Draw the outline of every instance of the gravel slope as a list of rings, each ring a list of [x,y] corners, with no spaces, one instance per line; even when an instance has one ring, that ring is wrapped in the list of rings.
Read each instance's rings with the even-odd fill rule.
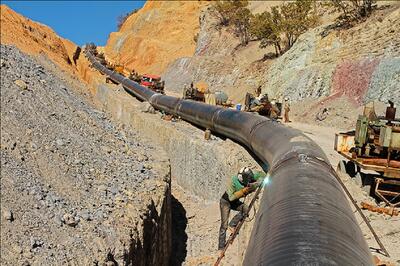
[[[145,211],[148,196],[156,190],[157,179],[150,166],[155,161],[148,154],[155,151],[151,146],[141,144],[138,136],[131,132],[126,134],[110,122],[104,113],[97,111],[59,78],[14,47],[1,45],[1,254],[1,265],[26,264],[43,265],[88,264],[108,262],[113,266],[114,254],[124,255],[124,251],[108,250],[118,247],[119,240],[132,238],[134,227]]]

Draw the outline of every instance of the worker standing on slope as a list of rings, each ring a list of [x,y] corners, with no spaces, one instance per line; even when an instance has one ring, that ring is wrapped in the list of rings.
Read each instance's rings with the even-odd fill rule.
[[[285,97],[284,100],[284,117],[283,121],[284,123],[288,123],[291,122],[289,118],[290,106],[289,98],[287,97]]]
[[[238,173],[237,175],[231,177],[228,183],[226,192],[222,196],[220,200],[221,224],[219,234],[219,242],[218,249],[221,253],[226,243],[226,232],[228,228],[228,222],[230,210],[240,211],[232,219],[229,225],[231,233],[242,218],[246,218],[244,216],[248,211],[248,206],[243,202],[239,200],[241,198],[255,191],[262,181],[262,177],[264,176],[262,172],[257,172],[255,175],[249,167],[243,167]]]

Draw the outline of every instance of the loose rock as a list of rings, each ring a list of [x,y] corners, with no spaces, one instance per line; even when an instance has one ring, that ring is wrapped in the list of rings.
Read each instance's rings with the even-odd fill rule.
[[[12,222],[14,220],[13,213],[9,210],[4,210],[3,213],[4,218],[9,221]]]
[[[45,265],[64,264],[85,264],[81,259],[97,257],[100,249],[106,258],[106,250],[117,250],[130,246],[129,233],[139,221],[139,212],[146,212],[146,208],[131,209],[128,213],[123,207],[134,198],[133,206],[150,206],[147,179],[157,177],[149,169],[143,173],[137,172],[140,162],[126,151],[136,150],[138,145],[145,154],[150,148],[137,134],[113,123],[106,113],[97,110],[83,95],[88,89],[85,85],[71,80],[46,58],[39,59],[46,67],[40,66],[37,62],[14,47],[1,45],[1,59],[7,62],[7,67],[1,67],[1,145],[0,149],[2,221],[0,264],[21,265],[26,260],[30,263]],[[15,244],[24,248],[21,256],[8,256],[6,251],[11,250],[16,254]],[[98,231],[102,238],[102,242],[92,242]],[[152,164],[155,160],[148,153],[146,163]],[[23,95],[27,91],[34,91],[30,98]],[[118,264],[123,265],[123,259],[119,259]],[[130,192],[132,196],[126,196]],[[137,235],[137,241],[141,241]]]
[[[22,89],[25,90],[29,89],[28,88],[27,84],[23,81],[19,79],[17,80],[15,80],[14,83]]]

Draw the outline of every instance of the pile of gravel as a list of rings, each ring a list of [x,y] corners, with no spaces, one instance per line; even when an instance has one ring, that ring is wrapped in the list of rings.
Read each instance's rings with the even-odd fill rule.
[[[82,264],[97,263],[101,261],[115,261],[109,255],[113,251],[107,251],[107,242],[119,241],[120,235],[118,221],[124,218],[128,205],[130,222],[135,215],[139,215],[144,203],[140,195],[156,189],[149,180],[156,179],[151,169],[152,160],[147,154],[155,149],[141,143],[138,136],[130,131],[128,135],[111,123],[104,113],[96,110],[60,79],[30,57],[24,54],[14,47],[1,45],[1,246],[1,264],[35,264],[48,265],[74,263]],[[127,238],[132,237],[125,232]]]

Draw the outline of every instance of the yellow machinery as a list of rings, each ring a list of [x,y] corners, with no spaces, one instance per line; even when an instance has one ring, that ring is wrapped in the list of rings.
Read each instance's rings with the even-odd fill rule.
[[[387,108],[385,117],[377,117],[374,110],[373,105],[366,106],[364,110],[364,114],[359,116],[355,130],[344,133],[337,133],[335,137],[335,150],[349,161],[340,167],[347,172],[351,176],[355,176],[360,169],[368,170],[372,170],[380,174],[374,177],[374,189],[373,193],[391,207],[396,207],[400,205],[400,121],[395,118],[396,109],[393,103],[389,101],[390,106]]]
[[[124,67],[121,65],[115,65],[114,67],[114,71],[118,73],[118,74],[122,74],[123,76],[124,71]]]

